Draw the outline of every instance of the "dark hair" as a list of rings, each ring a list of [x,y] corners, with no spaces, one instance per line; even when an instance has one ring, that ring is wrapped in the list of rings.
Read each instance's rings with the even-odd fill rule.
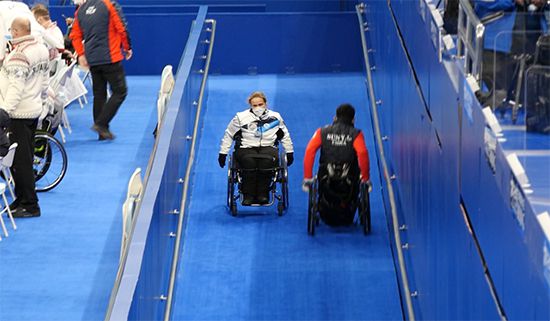
[[[336,112],[336,116],[337,120],[344,121],[342,122],[351,123],[352,122],[355,116],[355,110],[353,106],[351,104],[345,103],[346,104],[342,104],[337,108]]]

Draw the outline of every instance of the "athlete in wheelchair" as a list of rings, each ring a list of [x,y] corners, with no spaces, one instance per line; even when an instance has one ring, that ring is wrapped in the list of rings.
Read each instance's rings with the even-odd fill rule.
[[[254,92],[249,96],[248,101],[250,108],[236,114],[229,124],[222,139],[218,160],[220,167],[224,167],[233,142],[236,148],[230,158],[228,169],[228,187],[227,204],[232,214],[236,216],[237,210],[236,201],[240,199],[243,206],[270,206],[278,199],[278,211],[280,216],[288,206],[288,174],[287,167],[293,163],[293,145],[288,131],[280,114],[267,109],[267,100],[263,92]],[[278,143],[283,145],[285,153],[279,154]],[[277,193],[277,182],[282,186]]]
[[[369,193],[371,189],[369,178],[369,158],[362,132],[354,127],[355,109],[349,104],[342,104],[337,109],[333,124],[317,130],[308,144],[304,159],[304,173],[303,190],[309,192],[308,205],[308,233],[313,236],[320,219],[330,226],[346,226],[354,224],[357,210],[359,208],[359,220],[365,234],[370,233],[370,214]],[[318,172],[317,176],[313,178],[313,167],[316,151],[321,148]]]

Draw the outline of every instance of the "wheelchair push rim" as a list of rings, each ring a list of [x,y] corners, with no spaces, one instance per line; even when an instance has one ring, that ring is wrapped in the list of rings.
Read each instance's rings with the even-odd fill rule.
[[[35,177],[35,188],[37,192],[43,192],[51,190],[59,184],[66,174],[68,161],[67,154],[62,144],[55,137],[48,133],[44,132],[36,132],[34,139],[33,172]]]

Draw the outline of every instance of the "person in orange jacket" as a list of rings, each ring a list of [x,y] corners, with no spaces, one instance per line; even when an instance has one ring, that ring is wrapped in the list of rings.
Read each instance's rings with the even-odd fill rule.
[[[93,92],[94,99],[93,104],[93,112],[94,124],[91,129],[99,134],[99,140],[111,140],[115,138],[114,134],[110,131],[109,124],[114,117],[127,95],[127,87],[124,69],[122,63],[123,59],[130,60],[133,52],[126,22],[120,6],[115,0],[75,0],[74,3],[79,6],[76,11],[70,37],[77,54],[79,65],[84,68],[89,68],[92,76]],[[108,99],[107,90],[108,85],[112,93]]]
[[[321,149],[318,174],[319,186],[319,212],[324,222],[334,226],[352,224],[357,206],[357,199],[359,188],[359,180],[368,185],[368,190],[371,191],[369,156],[362,131],[354,127],[355,110],[351,104],[342,104],[337,109],[333,124],[317,129],[307,146],[304,158],[304,171],[303,190],[307,192],[313,181],[313,166],[317,150]]]

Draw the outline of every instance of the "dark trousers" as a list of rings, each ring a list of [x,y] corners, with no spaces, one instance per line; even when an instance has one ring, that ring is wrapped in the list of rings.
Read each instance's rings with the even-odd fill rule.
[[[93,66],[90,67],[92,77],[94,101],[93,104],[93,111],[94,123],[97,125],[108,129],[110,121],[113,119],[120,106],[124,100],[127,94],[127,88],[124,70],[121,62],[116,63]],[[107,83],[111,90],[112,94],[107,101]]]
[[[273,176],[273,171],[263,171],[260,169],[270,169],[275,168],[278,164],[278,150],[273,147],[260,147],[258,148],[240,148],[236,150],[236,158],[240,168],[243,169],[242,174],[242,192],[253,196],[266,195],[268,194],[270,185],[269,183]]]
[[[35,188],[35,179],[33,167],[34,151],[34,137],[37,125],[37,119],[11,119],[10,132],[10,140],[14,143],[18,143],[16,150],[13,164],[11,169],[15,184],[15,192],[17,204],[30,211],[38,210],[38,200]]]
[[[483,50],[483,62],[482,78],[486,83],[490,90],[501,90],[508,91],[510,88],[512,83],[514,70],[514,60],[506,53],[490,50]]]

